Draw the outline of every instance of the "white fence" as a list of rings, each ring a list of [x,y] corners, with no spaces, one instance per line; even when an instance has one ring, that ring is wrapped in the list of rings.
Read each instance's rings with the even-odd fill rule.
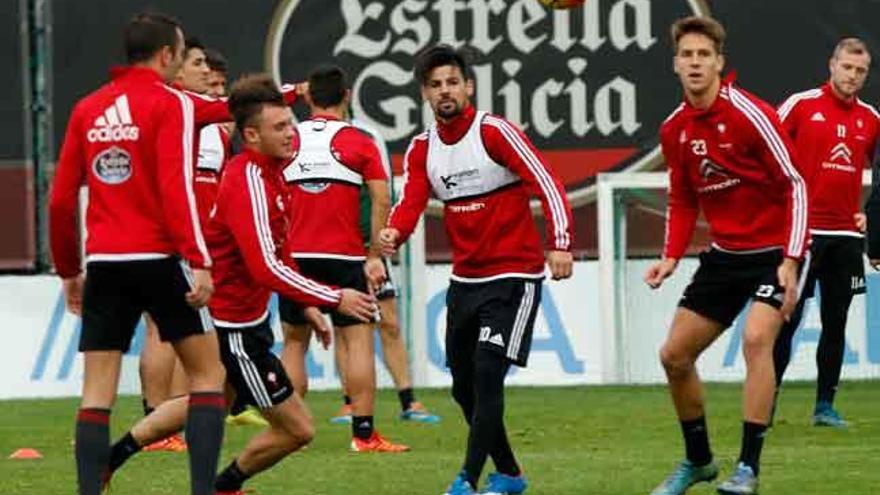
[[[665,380],[656,355],[681,292],[695,266],[695,260],[685,260],[676,275],[658,292],[649,291],[638,279],[648,261],[629,262],[627,267],[626,326],[617,332],[601,328],[599,313],[598,263],[578,262],[572,280],[546,283],[541,312],[538,316],[529,367],[515,370],[508,383],[524,385],[559,385],[625,382],[636,383],[657,383]],[[0,331],[3,337],[0,349],[0,398],[76,396],[81,386],[82,363],[77,351],[79,320],[65,311],[58,278],[46,276],[14,277],[0,277]],[[420,344],[412,349],[412,360],[422,365],[417,386],[440,387],[449,385],[450,379],[444,363],[445,295],[450,266],[440,265],[428,267],[424,326],[413,330],[421,333]],[[868,278],[868,296],[856,298],[850,313],[843,378],[880,378],[880,276],[871,274]],[[741,325],[735,324],[708,350],[699,363],[702,376],[708,380],[741,380],[745,373],[740,351]],[[811,301],[797,338],[789,379],[807,379],[815,377],[814,354],[819,332],[818,309]],[[326,389],[339,387],[331,352],[314,349],[308,362],[313,389]],[[142,327],[123,366],[121,393],[138,393],[137,358],[141,345]],[[378,366],[380,385],[389,386],[390,379],[382,366]],[[617,342],[623,343],[622,352],[615,352]],[[274,324],[278,336],[277,315]]]

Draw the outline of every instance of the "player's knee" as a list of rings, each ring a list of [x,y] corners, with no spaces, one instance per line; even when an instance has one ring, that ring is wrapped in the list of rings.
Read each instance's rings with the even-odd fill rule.
[[[743,334],[743,344],[742,342],[743,353],[747,358],[758,357],[762,355],[772,355],[775,339],[771,332],[767,332],[762,329],[757,329],[751,328],[745,330]]]
[[[686,353],[672,347],[668,345],[664,345],[660,351],[660,360],[666,372],[667,376],[672,377],[676,377],[681,376],[689,372],[693,368],[694,362],[692,358]]]
[[[472,406],[474,398],[473,395],[474,394],[472,386],[470,383],[464,383],[453,381],[452,391],[452,395],[455,401],[462,407],[468,407]]]
[[[400,339],[400,328],[397,321],[396,317],[384,319],[380,322],[380,332],[383,339]]]
[[[285,431],[285,447],[291,451],[296,450],[308,444],[314,439],[315,433],[315,428],[312,421],[304,418],[290,425]]]
[[[216,362],[204,363],[204,365],[187,371],[190,385],[189,389],[193,391],[202,390],[222,390],[226,379],[226,372],[224,366],[218,361]]]

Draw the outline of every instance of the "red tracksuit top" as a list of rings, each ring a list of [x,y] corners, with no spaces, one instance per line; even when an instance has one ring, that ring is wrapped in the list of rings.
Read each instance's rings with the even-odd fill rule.
[[[484,181],[484,175],[466,170],[450,175],[450,170],[461,165],[436,160],[429,164],[431,132],[435,132],[445,146],[453,146],[472,132],[471,125],[478,125],[482,149],[476,151],[510,173],[516,178],[476,196],[462,197],[445,202],[444,222],[453,250],[453,279],[462,282],[478,282],[508,277],[540,278],[544,271],[544,256],[540,236],[529,207],[530,193],[537,194],[541,202],[547,228],[547,250],[570,250],[572,238],[572,216],[563,186],[522,131],[501,117],[481,113],[481,122],[475,122],[478,113],[470,106],[448,125],[437,121],[436,127],[413,138],[404,157],[405,182],[402,196],[392,212],[388,225],[400,231],[400,244],[412,234],[432,191],[439,196],[447,191],[439,191],[431,184],[466,185],[473,180]],[[497,168],[493,171],[485,170],[486,176],[499,173]]]
[[[670,182],[664,257],[680,258],[687,248],[700,208],[708,222],[713,245],[721,250],[744,251],[783,247],[786,256],[801,259],[808,241],[807,220],[808,210],[807,189],[790,141],[772,107],[756,97],[725,81],[711,107],[705,110],[696,109],[685,100],[661,126],[660,134],[663,153],[669,170]]]
[[[303,305],[334,308],[338,305],[341,295],[339,290],[316,282],[299,274],[295,264],[283,250],[287,229],[286,213],[289,203],[281,176],[281,170],[285,162],[270,158],[252,150],[246,150],[227,162],[220,184],[213,215],[207,227],[206,238],[215,263],[213,274],[215,290],[209,304],[210,312],[218,325],[228,327],[242,327],[259,323],[267,314],[269,300],[272,290]]]
[[[793,142],[803,166],[809,187],[809,222],[811,233],[816,234],[861,236],[855,224],[854,215],[860,211],[863,169],[870,168],[877,143],[880,115],[874,107],[856,98],[846,102],[835,95],[828,83],[820,87],[792,95],[780,106],[778,112],[783,125]]]
[[[79,188],[88,185],[88,208],[85,219],[87,232],[86,253],[89,261],[118,261],[159,258],[178,254],[194,268],[210,268],[211,260],[201,231],[193,189],[193,138],[194,127],[192,101],[180,92],[164,84],[156,71],[140,67],[129,67],[114,72],[111,81],[79,101],[74,107],[68,125],[50,197],[49,218],[51,248],[58,275],[67,278],[81,272],[77,217]]]
[[[295,157],[284,173],[291,199],[290,228],[287,247],[293,256],[299,258],[326,258],[362,260],[366,254],[360,227],[360,185],[337,178],[342,175],[333,168],[343,166],[363,181],[388,180],[379,151],[374,141],[362,131],[348,124],[331,137],[327,136],[321,140],[330,139],[330,146],[325,150],[311,150],[307,159],[320,160],[324,159],[338,162],[324,168],[329,170],[314,170],[308,175],[296,173],[301,165],[310,166],[301,162],[304,135],[298,132],[293,141]],[[340,122],[330,115],[316,115],[299,124],[297,128],[314,127],[320,129],[328,122]]]

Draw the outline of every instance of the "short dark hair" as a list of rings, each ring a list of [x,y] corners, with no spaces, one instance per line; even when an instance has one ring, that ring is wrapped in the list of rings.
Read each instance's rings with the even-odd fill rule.
[[[228,63],[226,58],[217,50],[209,48],[205,50],[206,62],[211,70],[225,74],[228,72]]]
[[[168,15],[159,13],[139,13],[131,18],[124,29],[124,49],[127,63],[132,64],[147,61],[166,45],[175,50],[178,46],[178,40],[177,29],[183,30],[179,21]]]
[[[414,75],[417,81],[422,85],[426,85],[428,77],[433,70],[438,67],[449,65],[457,66],[461,71],[466,81],[471,79],[470,69],[468,61],[469,57],[467,53],[461,50],[457,50],[451,46],[446,44],[437,44],[428,47],[416,55],[414,66]]]
[[[328,108],[341,104],[345,97],[346,92],[349,88],[347,75],[343,69],[337,65],[327,64],[316,68],[308,75],[308,90],[309,96],[314,105],[320,108]]]
[[[716,53],[721,54],[724,52],[724,46],[726,39],[726,32],[723,26],[715,18],[707,17],[691,16],[676,20],[671,27],[671,35],[673,43],[673,49],[677,54],[679,41],[684,35],[693,33],[702,35],[708,37],[713,43],[715,47]]]
[[[870,58],[870,52],[865,42],[859,38],[853,37],[845,37],[838,42],[833,52],[832,58],[837,58],[842,53],[847,53],[857,55],[866,55]]]
[[[245,126],[253,126],[264,105],[279,106],[286,106],[283,96],[276,83],[269,74],[258,73],[243,76],[233,84],[228,101],[229,110],[233,117],[238,131],[242,133]]]
[[[185,54],[186,56],[191,49],[201,49],[204,53],[205,49],[204,44],[200,40],[200,39],[194,36],[188,36],[185,40],[184,56]]]

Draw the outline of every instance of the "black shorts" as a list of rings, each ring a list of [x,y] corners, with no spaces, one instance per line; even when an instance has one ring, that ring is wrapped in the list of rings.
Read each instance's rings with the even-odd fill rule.
[[[82,329],[79,345],[80,352],[110,350],[128,351],[135,329],[142,313],[149,313],[156,323],[161,341],[176,341],[191,335],[213,330],[213,324],[207,308],[194,309],[185,301],[185,295],[191,288],[189,281],[191,270],[176,257],[156,259],[123,261],[94,261],[87,263],[82,310]]]
[[[356,260],[326,259],[321,258],[299,258],[295,260],[301,274],[318,282],[343,288],[349,288],[367,292],[367,283],[364,271],[364,262]],[[279,314],[282,321],[289,324],[301,325],[306,323],[302,305],[279,296]],[[329,313],[334,326],[340,327],[363,323],[355,318],[333,311]]]
[[[777,269],[783,259],[782,249],[776,249],[751,253],[732,253],[712,248],[699,254],[700,265],[679,302],[679,306],[693,311],[703,316],[720,323],[726,327],[730,326],[749,300],[764,302],[778,309],[782,306],[784,290],[778,284]]]
[[[217,333],[220,345],[220,356],[227,373],[227,381],[234,389],[239,403],[252,405],[262,409],[268,409],[283,402],[293,394],[293,386],[279,358],[271,352],[274,339],[268,317],[260,323],[242,328],[217,327]]]
[[[481,283],[463,283],[452,280],[447,295],[447,319],[446,342],[447,365],[453,367],[461,360],[471,360],[476,347],[500,354],[518,366],[526,367],[531,345],[534,322],[540,305],[542,290],[542,279],[505,278]]]
[[[398,290],[394,279],[392,270],[393,268],[389,258],[383,256],[383,261],[386,272],[386,280],[375,294],[376,298],[380,300],[392,299],[398,296]]]
[[[812,237],[811,252],[811,259],[803,297],[813,297],[817,280],[822,288],[824,294],[844,294],[848,292],[852,295],[865,293],[864,250],[864,241],[861,237],[836,235],[823,235],[817,234]],[[825,290],[828,286],[833,284],[837,290]]]

